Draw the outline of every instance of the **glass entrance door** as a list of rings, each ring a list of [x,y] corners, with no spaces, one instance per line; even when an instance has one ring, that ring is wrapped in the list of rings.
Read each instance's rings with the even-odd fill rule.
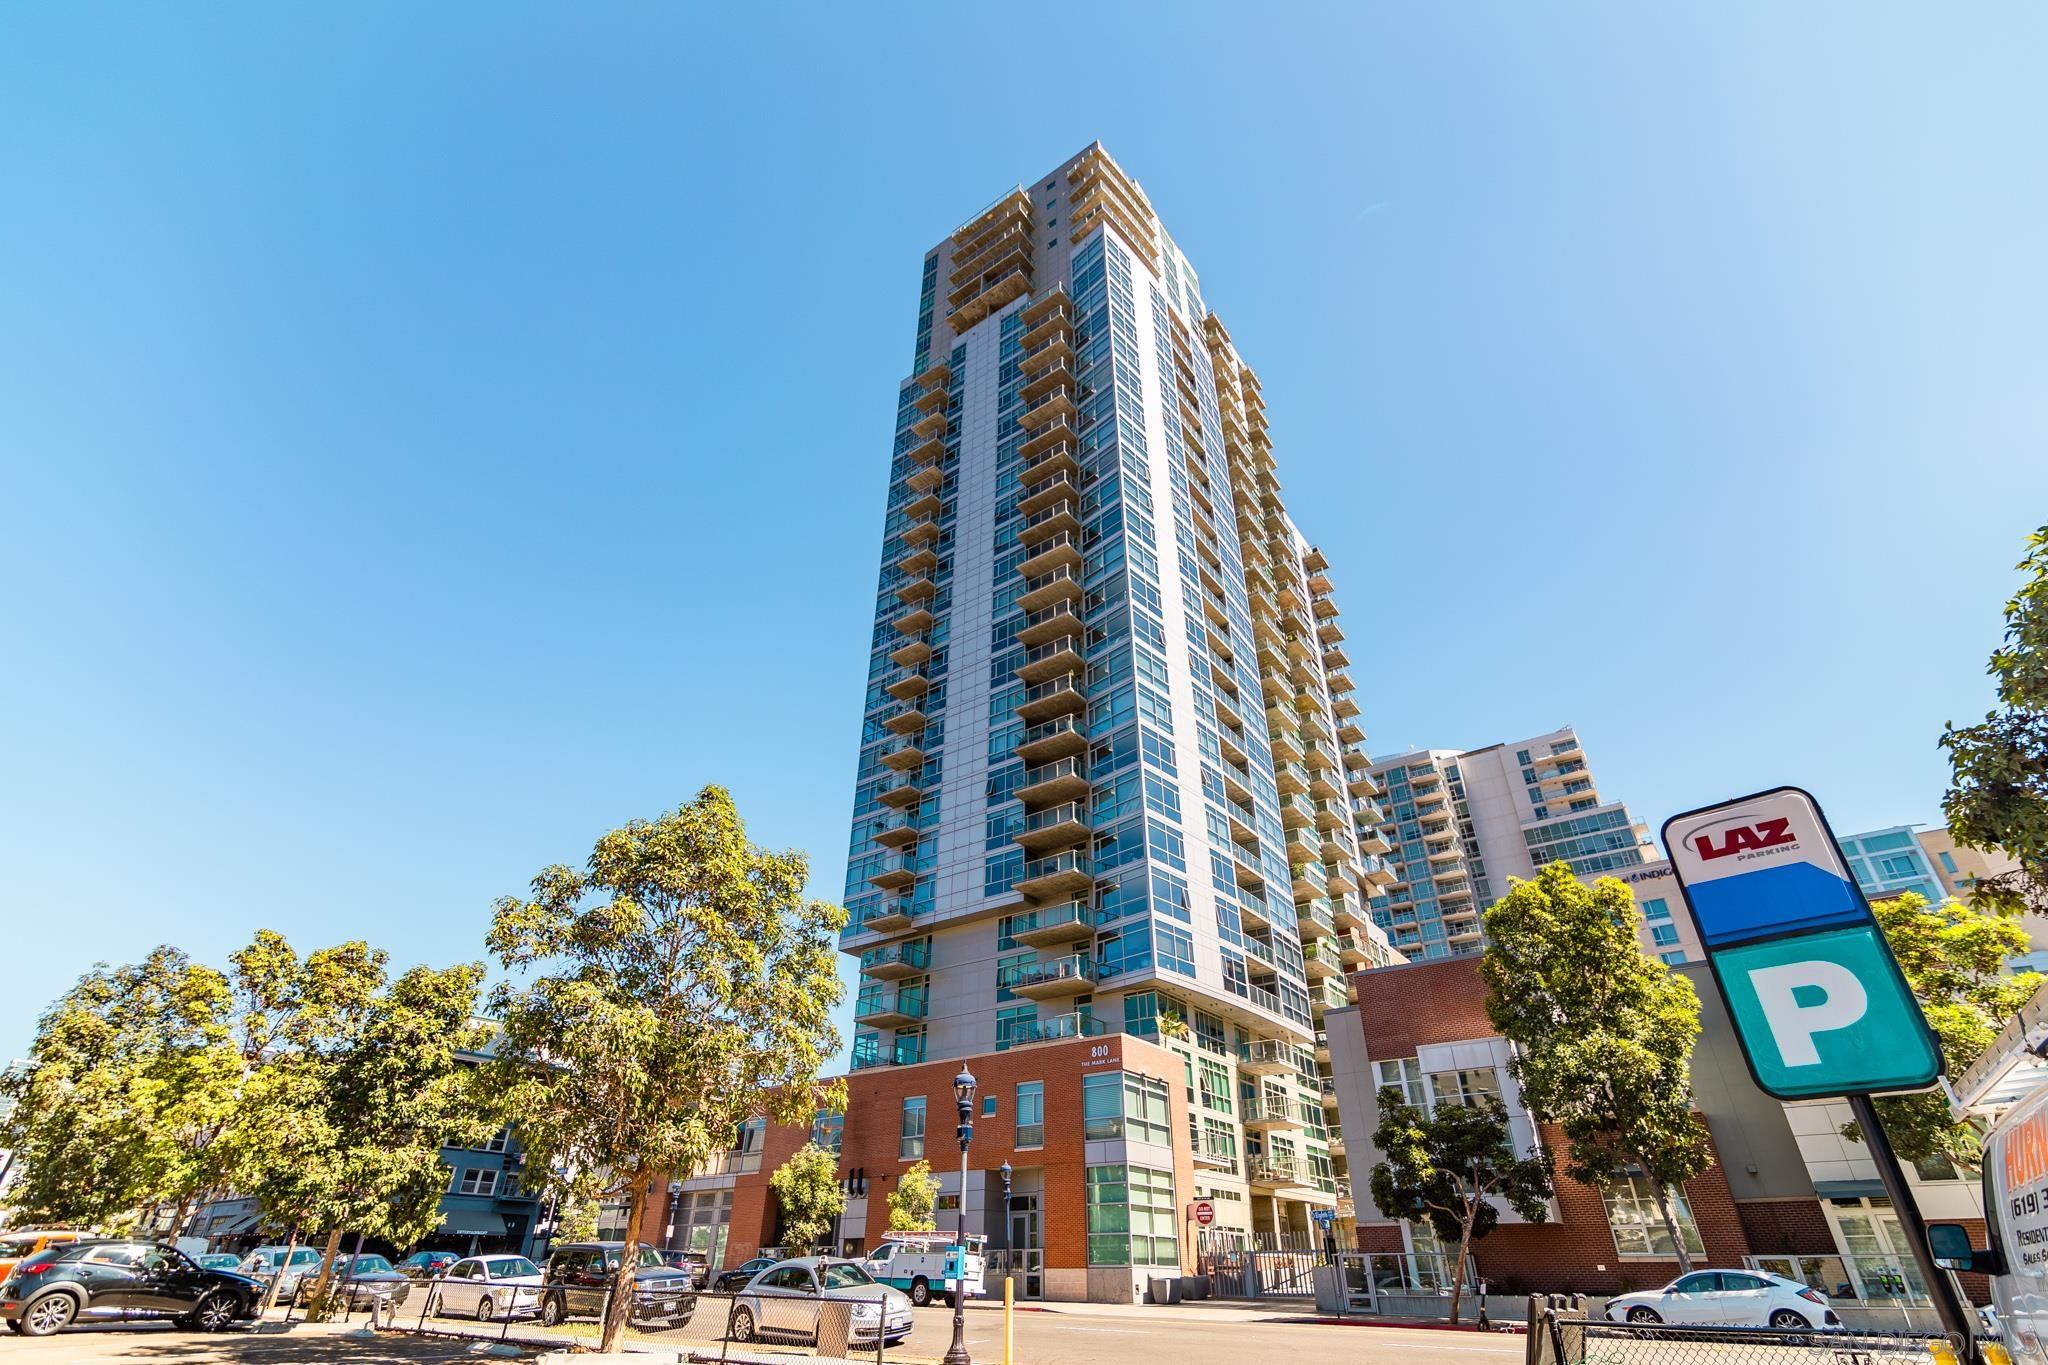
[[[1042,1225],[1039,1198],[1037,1194],[1012,1195],[1010,1216],[1009,1239],[1014,1268],[1020,1277],[1019,1292],[1027,1299],[1043,1298],[1043,1268]]]

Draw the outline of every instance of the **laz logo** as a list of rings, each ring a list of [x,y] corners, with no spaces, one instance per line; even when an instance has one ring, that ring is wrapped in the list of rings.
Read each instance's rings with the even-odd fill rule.
[[[1694,845],[1701,859],[1711,860],[1745,852],[1797,842],[1797,835],[1791,832],[1789,818],[1774,818],[1760,821],[1754,825],[1738,826],[1727,830],[1719,847],[1715,847],[1714,836],[1711,832],[1695,836]]]

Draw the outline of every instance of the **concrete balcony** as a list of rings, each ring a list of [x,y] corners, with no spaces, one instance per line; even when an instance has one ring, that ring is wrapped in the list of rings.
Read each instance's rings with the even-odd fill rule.
[[[1082,595],[1082,576],[1076,567],[1060,566],[1046,573],[1025,580],[1024,589],[1016,603],[1028,613],[1035,613],[1061,603],[1078,604]]]
[[[929,725],[929,717],[918,701],[907,701],[894,704],[883,713],[882,720],[884,725],[894,733],[904,735],[919,733]]]
[[[912,927],[917,911],[908,897],[897,896],[888,898],[871,908],[858,927],[862,931],[889,934],[901,933]]]
[[[1094,931],[1092,911],[1086,903],[1078,900],[1043,907],[1011,917],[1011,936],[1019,943],[1036,948],[1060,948],[1092,940]]]
[[[1019,643],[1029,646],[1038,646],[1061,637],[1079,637],[1084,632],[1077,601],[1063,600],[1027,614],[1017,633]]]
[[[1308,1127],[1300,1112],[1300,1107],[1289,1095],[1268,1091],[1243,1103],[1242,1124],[1248,1130],[1261,1132],[1302,1130]]]
[[[1081,802],[1089,794],[1090,782],[1085,759],[1079,755],[1027,768],[1016,794],[1028,807],[1036,808],[1061,803]]]
[[[1331,897],[1331,909],[1333,922],[1340,933],[1366,929],[1369,921],[1359,894],[1353,892]]]
[[[1058,567],[1066,567],[1080,572],[1084,562],[1077,533],[1045,538],[1018,566],[1018,572],[1029,581]]]
[[[1073,443],[1061,440],[1035,450],[1019,477],[1019,487],[1030,488],[1057,475],[1062,475],[1073,481],[1078,481],[1081,469]]]
[[[923,987],[899,988],[863,989],[857,1000],[854,1015],[855,1024],[872,1028],[896,1028],[916,1023],[926,1017],[928,1002]]]
[[[915,775],[890,781],[884,781],[881,789],[874,798],[886,806],[893,806],[898,810],[904,810],[916,805],[925,798],[925,788]]]
[[[1062,502],[1078,503],[1080,492],[1073,479],[1063,472],[1055,471],[1049,478],[1024,486],[1018,505],[1019,512],[1027,518]]]
[[[1337,932],[1328,901],[1320,898],[1315,898],[1304,901],[1298,901],[1296,906],[1298,927],[1301,936],[1305,943],[1335,935]]]
[[[1056,717],[1079,715],[1085,709],[1086,703],[1080,670],[1076,667],[1028,687],[1018,705],[1018,716],[1034,727]]]
[[[1028,517],[1018,531],[1020,543],[1036,554],[1052,537],[1059,534],[1078,535],[1081,528],[1078,516],[1079,501],[1075,498],[1069,498],[1055,503]]]
[[[1303,1167],[1298,1160],[1260,1156],[1252,1159],[1247,1170],[1248,1183],[1254,1188],[1268,1191],[1308,1187],[1309,1183]]]
[[[1085,844],[1091,838],[1091,829],[1085,817],[1085,808],[1080,802],[1066,802],[1032,812],[1015,835],[1015,841],[1028,853],[1036,856]]]
[[[884,743],[879,752],[880,761],[885,765],[899,771],[905,771],[922,766],[925,754],[918,741],[909,736]]]
[[[922,835],[922,831],[916,818],[907,814],[894,814],[880,818],[874,822],[872,841],[884,847],[899,851],[915,844]]]
[[[889,656],[892,663],[901,668],[915,667],[924,664],[931,658],[933,651],[928,637],[920,635],[904,642],[891,651]]]
[[[935,623],[937,618],[927,605],[919,603],[891,620],[893,628],[903,636],[920,637]]]
[[[908,891],[915,883],[917,878],[916,855],[906,852],[892,854],[884,859],[879,870],[868,879],[870,884],[885,891]]]
[[[1018,665],[1017,672],[1021,681],[1034,685],[1064,674],[1079,672],[1084,665],[1082,637],[1076,632],[1045,642],[1028,650]]]
[[[1075,390],[1069,385],[1060,385],[1041,396],[1035,404],[1027,408],[1019,418],[1020,425],[1027,431],[1036,432],[1059,417],[1070,424],[1079,411],[1075,401]]]
[[[1299,1069],[1299,1045],[1277,1038],[1240,1043],[1238,1050],[1239,1071],[1254,1076],[1277,1076],[1293,1074]]]
[[[1027,765],[1041,764],[1086,752],[1090,743],[1080,722],[1069,714],[1027,728],[1021,736],[1015,752]]]
[[[1043,962],[1021,964],[1007,971],[1000,983],[1008,988],[1014,996],[1035,1000],[1065,999],[1094,992],[1096,969],[1091,957],[1079,953]]]
[[[1279,803],[1283,826],[1290,832],[1307,828],[1315,822],[1316,803],[1302,794],[1290,794],[1281,798]]]
[[[1071,899],[1092,888],[1093,880],[1091,859],[1085,852],[1068,851],[1042,858],[1027,860],[1014,887],[1018,893],[1036,901],[1047,901],[1064,898]]]
[[[1309,980],[1313,982],[1343,975],[1345,971],[1339,939],[1322,937],[1303,944],[1305,971]]]
[[[860,958],[860,971],[863,976],[876,980],[891,981],[923,974],[930,969],[930,943],[922,940],[912,942],[877,946],[864,951]]]

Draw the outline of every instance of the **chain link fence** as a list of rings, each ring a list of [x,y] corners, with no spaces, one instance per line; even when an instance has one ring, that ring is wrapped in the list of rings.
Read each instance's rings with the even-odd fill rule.
[[[1764,1327],[1681,1327],[1628,1324],[1586,1318],[1582,1306],[1539,1297],[1530,1301],[1526,1365],[1971,1365],[1958,1338],[1925,1332],[1879,1332],[1820,1329],[1787,1332]]]
[[[730,1296],[669,1289],[635,1289],[622,1341],[674,1350],[698,1361],[749,1361],[763,1356],[874,1360],[878,1364],[911,1333],[912,1319],[906,1300],[877,1286],[864,1292],[838,1291],[828,1295],[750,1291]],[[615,1289],[566,1283],[478,1286],[438,1277],[416,1283],[402,1304],[387,1303],[370,1317],[378,1328],[402,1333],[565,1349],[597,1349]]]

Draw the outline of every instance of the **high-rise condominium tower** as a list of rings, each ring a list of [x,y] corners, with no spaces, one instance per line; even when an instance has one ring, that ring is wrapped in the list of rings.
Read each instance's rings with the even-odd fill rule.
[[[1128,1297],[1150,1267],[1181,1264],[1194,1255],[1183,1214],[1197,1197],[1212,1201],[1212,1240],[1313,1237],[1311,1208],[1336,1206],[1341,1143],[1326,1109],[1315,1041],[1322,1011],[1345,1003],[1344,969],[1391,960],[1363,896],[1392,873],[1359,847],[1354,802],[1373,787],[1326,566],[1284,509],[1260,389],[1141,190],[1098,144],[977,213],[925,257],[913,364],[899,391],[853,824],[844,947],[861,965],[844,1163],[877,1195],[919,1154],[945,1178],[942,1208],[961,1195],[951,1083],[964,1062],[979,1083],[967,1216],[1032,1268],[1027,1293]],[[1009,1220],[987,1175],[1007,1158],[1015,1179]],[[870,1241],[885,1224],[880,1197],[865,1202]]]
[[[1377,761],[1370,770],[1384,786],[1382,837],[1390,846],[1395,880],[1370,900],[1373,917],[1406,957],[1421,959],[1478,952],[1482,945],[1480,915],[1508,889],[1508,877],[1532,877],[1538,867],[1563,859],[1583,878],[1653,862],[1660,856],[1645,827],[1632,818],[1625,804],[1600,797],[1575,730],[1567,727],[1535,737],[1469,751],[1423,750]]]

